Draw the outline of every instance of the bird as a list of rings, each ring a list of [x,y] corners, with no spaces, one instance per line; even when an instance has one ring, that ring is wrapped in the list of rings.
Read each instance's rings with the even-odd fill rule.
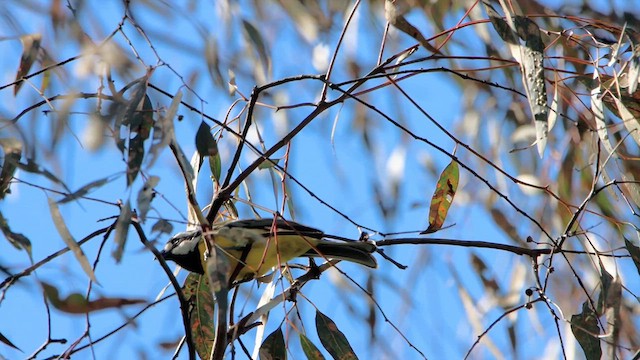
[[[376,244],[364,241],[341,241],[327,240],[324,233],[320,230],[283,219],[262,218],[257,219],[233,220],[214,224],[209,233],[213,238],[215,244],[229,260],[228,281],[237,283],[251,280],[265,275],[275,266],[298,257],[316,257],[349,261],[376,269],[377,263],[372,253],[376,251]],[[173,261],[186,270],[199,274],[205,274],[207,247],[202,230],[195,229],[175,234],[166,244],[160,253],[164,259]]]

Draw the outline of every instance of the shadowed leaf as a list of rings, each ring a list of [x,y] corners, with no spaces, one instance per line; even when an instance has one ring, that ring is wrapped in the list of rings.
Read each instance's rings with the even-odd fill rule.
[[[449,209],[456,193],[459,181],[459,167],[457,161],[452,161],[443,171],[441,174],[431,201],[429,216],[429,225],[426,231],[425,231],[420,234],[426,234],[434,232],[440,229],[444,223]]]
[[[217,144],[210,131],[209,126],[203,121],[200,125],[197,131],[195,141],[196,148],[199,153],[203,158],[207,156],[215,156],[218,152]]]
[[[334,322],[328,317],[319,311],[317,311],[315,320],[317,333],[321,342],[325,348],[331,355],[335,359],[347,360],[348,359],[358,359],[344,334],[339,330]]]
[[[261,360],[285,360],[287,357],[287,351],[282,330],[279,328],[270,334],[269,334],[260,347],[259,351],[259,355]]]
[[[585,355],[586,359],[591,360],[601,359],[602,351],[599,339],[595,336],[599,335],[599,330],[597,316],[596,314],[590,306],[588,302],[584,302],[582,306],[582,313],[571,316],[571,329],[576,339],[579,343]]]
[[[59,234],[67,246],[72,252],[84,271],[92,281],[97,282],[93,269],[86,256],[71,234],[64,221],[58,207],[57,203],[52,199],[48,198],[49,207],[52,219]]]

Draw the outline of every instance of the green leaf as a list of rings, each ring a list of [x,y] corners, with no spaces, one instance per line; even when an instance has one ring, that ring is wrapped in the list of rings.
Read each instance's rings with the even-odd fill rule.
[[[117,247],[113,250],[112,255],[118,264],[121,261],[124,250],[131,221],[131,217],[132,213],[129,201],[121,206],[120,213],[115,226],[115,230],[114,241]]]
[[[571,329],[576,339],[579,343],[584,353],[587,360],[597,360],[601,359],[602,353],[600,342],[597,336],[600,332],[599,331],[597,316],[593,309],[591,307],[588,302],[584,302],[582,306],[582,313],[571,316]]]
[[[457,161],[452,161],[442,172],[439,179],[431,201],[429,216],[429,225],[426,231],[422,232],[422,234],[432,233],[440,229],[443,225],[449,209],[456,193],[459,181],[459,167]]]
[[[339,330],[334,322],[328,317],[319,311],[317,311],[315,320],[317,333],[321,342],[325,348],[334,359],[347,360],[358,359],[344,334]]]
[[[279,328],[266,337],[259,350],[259,356],[261,360],[285,360],[287,357],[287,351],[282,330]]]
[[[640,275],[640,248],[634,245],[632,242],[625,238],[625,246],[631,257],[635,265],[639,275]],[[640,237],[640,232],[639,235]]]
[[[22,144],[18,139],[10,137],[12,138],[1,138],[0,142],[4,155],[4,159],[0,173],[0,199],[3,199],[8,192],[10,184],[21,157],[22,151]]]
[[[320,351],[304,334],[300,333],[299,336],[302,349],[306,356],[310,360],[324,360],[324,357]]]
[[[48,198],[49,207],[52,218],[56,228],[62,239],[70,250],[71,250],[83,270],[91,280],[97,283],[98,282],[95,276],[93,269],[86,256],[69,231],[59,210],[57,203],[52,198]]]
[[[213,178],[216,182],[220,182],[221,170],[221,158],[219,153],[214,154],[216,155],[208,157],[210,170]]]
[[[184,289],[184,295],[190,305],[189,321],[196,350],[201,359],[209,359],[215,337],[214,332],[214,324],[213,320],[215,303],[209,286],[208,277],[199,274],[190,273],[185,280]]]

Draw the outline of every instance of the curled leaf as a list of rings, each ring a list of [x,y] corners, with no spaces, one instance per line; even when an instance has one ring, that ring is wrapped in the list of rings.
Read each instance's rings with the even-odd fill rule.
[[[459,181],[459,167],[456,161],[452,161],[442,172],[439,179],[431,201],[429,216],[429,226],[422,234],[432,233],[440,229],[443,225],[449,209],[456,193]]]

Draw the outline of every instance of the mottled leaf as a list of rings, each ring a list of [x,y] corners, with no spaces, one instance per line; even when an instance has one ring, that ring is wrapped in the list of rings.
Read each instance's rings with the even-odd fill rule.
[[[38,53],[40,49],[41,41],[42,37],[40,33],[31,34],[22,36],[20,38],[23,48],[23,52],[21,56],[19,67],[17,71],[16,77],[16,81],[21,79],[28,74],[33,64],[37,58]],[[25,81],[20,81],[15,84],[14,91],[15,96]]]
[[[538,25],[528,18],[519,16],[515,18],[515,25],[519,36],[526,43],[520,47],[521,58],[520,62],[522,73],[523,82],[535,125],[537,138],[536,143],[539,155],[542,157],[546,146],[549,128],[548,118],[549,120],[545,73],[544,72],[544,45]]]
[[[121,204],[120,213],[116,222],[115,229],[114,241],[116,246],[112,253],[112,255],[118,264],[121,261],[124,250],[131,221],[131,217],[132,213],[129,201],[122,205]]]
[[[60,298],[58,289],[53,286],[46,283],[41,283],[44,291],[45,295],[53,307],[63,312],[71,314],[84,314],[100,310],[116,308],[121,308],[124,306],[136,304],[146,303],[146,300],[140,299],[112,298],[110,297],[103,297],[92,300],[87,300],[84,295],[77,293],[73,293],[69,295],[64,299]]]
[[[320,351],[304,334],[300,333],[299,336],[302,349],[306,356],[308,360],[324,360],[325,358]]]
[[[506,20],[497,12],[487,0],[483,0],[484,7],[495,30],[508,46],[512,55],[520,65],[523,83],[533,118],[536,130],[536,145],[541,158],[546,145],[549,128],[548,120],[549,120],[547,101],[546,82],[544,71],[544,46],[538,25],[528,18],[520,16],[514,16],[508,7],[502,6]],[[525,41],[523,46],[518,39]]]
[[[334,322],[328,317],[319,311],[317,311],[315,320],[317,333],[321,342],[325,348],[331,355],[335,359],[347,360],[352,359],[358,359],[344,334],[339,330]]]
[[[4,155],[2,166],[0,173],[0,199],[3,199],[9,190],[10,184],[19,162],[22,154],[22,144],[17,138],[1,138],[0,142]]]
[[[72,252],[83,270],[92,281],[97,282],[93,269],[86,256],[69,231],[59,210],[57,203],[52,198],[48,198],[49,207],[53,222],[60,236],[67,246]]]
[[[429,216],[429,225],[426,231],[422,232],[422,234],[426,234],[434,232],[440,229],[444,223],[444,222],[457,190],[459,179],[459,167],[457,161],[452,161],[442,172],[439,179],[431,201]]]
[[[189,321],[196,350],[201,359],[209,359],[215,337],[213,320],[215,304],[212,293],[209,286],[208,277],[198,274],[190,273],[185,280],[184,289],[184,295],[190,305]]]
[[[285,360],[287,357],[287,351],[283,333],[280,327],[273,332],[267,336],[260,347],[259,352],[259,356],[261,360]]]
[[[154,189],[160,181],[160,178],[156,176],[150,176],[147,180],[143,186],[139,191],[137,197],[137,205],[138,215],[141,222],[144,222],[147,214],[150,209],[152,200],[155,194]]]
[[[584,302],[582,306],[582,313],[571,316],[571,330],[582,349],[587,360],[601,360],[602,352],[600,341],[597,337],[600,334],[598,324],[597,315],[591,307],[588,302]]]

